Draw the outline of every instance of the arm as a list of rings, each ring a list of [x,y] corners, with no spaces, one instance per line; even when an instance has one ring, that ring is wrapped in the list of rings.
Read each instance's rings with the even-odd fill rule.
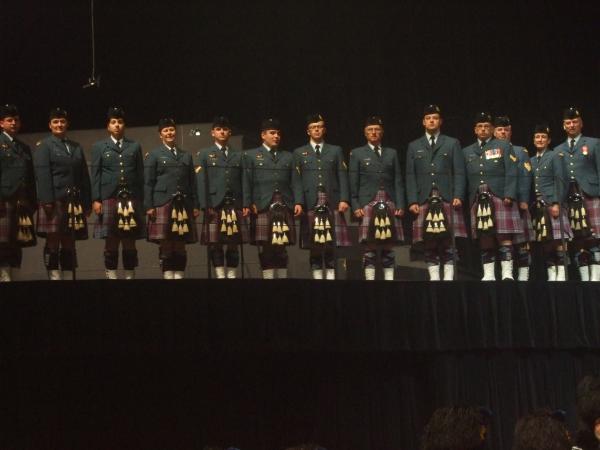
[[[466,193],[466,167],[464,158],[464,154],[460,145],[459,141],[455,141],[452,151],[453,153],[453,168],[454,172],[453,177],[453,187],[454,191],[453,195],[454,199],[464,201]]]
[[[514,161],[516,158],[513,151],[512,146],[505,145],[503,148],[504,155],[503,156],[505,167],[504,192],[504,200],[513,200],[517,199],[517,177],[518,171],[517,162]]]
[[[413,146],[409,145],[406,156],[406,179],[407,199],[409,207],[411,207],[416,204],[418,204],[417,192],[418,188],[416,180],[416,171],[414,155]]]
[[[205,161],[204,153],[201,151],[199,154],[198,166],[196,169],[196,188],[199,206],[202,210],[208,208],[208,196],[207,181],[208,181],[206,172],[207,168]]]
[[[530,159],[525,150],[523,148],[520,162],[518,168],[518,201],[521,203],[528,204],[530,199],[531,184],[532,178],[531,170]],[[527,168],[528,165],[529,171]]]
[[[397,151],[395,156],[394,154],[394,169],[395,171],[394,178],[396,197],[394,200],[396,205],[397,210],[405,210],[405,195],[404,184],[400,165],[399,158]]]
[[[101,201],[101,192],[102,170],[102,148],[100,147],[100,143],[95,143],[92,149],[91,171],[90,176],[91,174],[92,202]]]
[[[37,195],[40,202],[44,204],[54,203],[55,201],[53,182],[50,165],[51,165],[50,158],[50,150],[44,142],[36,150],[33,155],[35,178],[36,176],[37,190]]]
[[[301,169],[299,161],[298,162],[295,153],[292,157],[291,172],[291,177],[292,189],[294,196],[295,212],[298,212],[297,206],[300,206],[300,212],[301,212],[305,202],[302,182]]]
[[[351,152],[349,159],[349,186],[351,198],[351,202],[352,210],[356,211],[362,208],[359,202],[360,173],[360,162],[359,158],[355,154],[355,152]]]
[[[187,156],[189,160],[187,177],[188,181],[190,196],[190,201],[194,210],[199,210],[199,205],[196,187],[196,172],[195,174],[193,159],[191,153],[188,153]]]
[[[136,185],[135,183],[136,196],[143,196],[144,186],[144,165],[142,149],[140,144],[137,150],[135,155],[136,167]]]
[[[253,171],[253,164],[250,157],[247,152],[244,152],[242,159],[242,163],[243,167],[242,174],[243,201],[243,206],[248,209],[252,203],[252,199]]]
[[[146,159],[144,165],[144,208],[148,211],[154,208],[153,193],[154,187],[156,183],[156,158],[151,153]]]
[[[91,206],[91,188],[90,177],[87,164],[83,150],[80,146],[81,155],[80,178],[81,187],[80,185],[81,195],[81,202],[84,210],[89,213]]]

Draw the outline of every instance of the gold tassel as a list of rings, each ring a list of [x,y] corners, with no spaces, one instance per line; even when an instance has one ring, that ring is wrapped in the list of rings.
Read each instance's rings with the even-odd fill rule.
[[[232,229],[229,225],[227,228],[227,236],[231,236],[233,234]]]
[[[575,219],[579,219],[580,217],[580,212],[578,209],[575,213]]]
[[[128,223],[125,223],[124,227],[123,225],[123,230],[125,231],[129,231],[130,229],[130,227]]]
[[[118,205],[117,212],[119,215],[123,215],[123,210],[121,202],[119,202]]]
[[[333,240],[332,237],[331,233],[328,231],[327,230],[326,241],[327,242],[331,242]]]
[[[326,242],[326,239],[324,235],[322,233],[319,240],[319,241],[322,245],[323,244]]]
[[[484,231],[488,229],[489,228],[487,222],[488,221],[484,221],[483,225],[483,229]]]
[[[479,217],[481,217],[483,214],[482,208],[480,203],[479,205],[478,203],[478,208],[476,216]]]
[[[177,214],[177,221],[179,222],[183,222],[183,216],[180,210]]]
[[[378,217],[375,217],[374,224],[377,228],[378,227],[380,226],[380,222]]]
[[[27,216],[26,219],[26,226],[32,227],[31,226],[33,225],[31,220],[29,216]]]
[[[445,232],[446,230],[446,229],[443,222],[440,225],[439,230],[440,228],[440,232]]]
[[[432,229],[431,224],[430,222],[426,229],[426,232],[430,233],[433,232],[433,227]],[[478,225],[478,228],[480,228],[480,225]]]
[[[232,226],[232,231],[235,235],[236,234],[238,233],[238,229],[236,223],[234,222]]]
[[[493,222],[491,218],[492,217],[489,217],[487,223],[489,228],[493,227]]]
[[[177,219],[177,212],[174,207],[172,210],[171,218],[173,219]]]
[[[187,224],[188,223],[184,223],[182,229],[183,227],[183,233],[187,233],[189,232],[189,228]]]
[[[276,245],[277,243],[277,237],[275,233],[273,233],[272,242],[273,245]]]
[[[178,231],[178,227],[176,223],[174,222],[172,226],[171,232],[172,230],[172,232],[176,232]]]
[[[381,239],[381,234],[379,230],[379,228],[377,228],[375,234],[375,239]]]
[[[123,220],[120,218],[118,222],[118,226],[119,228],[123,228],[124,224]]]
[[[289,240],[286,234],[284,234],[281,240],[282,242],[282,244],[288,244],[289,242]]]
[[[583,228],[587,228],[587,224],[585,219],[582,219],[582,226]]]
[[[328,219],[326,219],[325,226],[326,229],[331,229],[331,225]]]
[[[432,216],[430,211],[429,211],[426,217],[427,222],[428,221],[431,221],[432,220]]]
[[[221,219],[221,220],[225,221],[223,220],[226,220],[226,214],[224,210],[222,210]]]
[[[286,222],[284,222],[282,228],[283,232],[285,232],[289,231],[289,227]]]
[[[237,220],[237,216],[235,210],[232,210],[231,212],[232,220],[235,221]]]
[[[389,226],[387,227],[391,226],[391,224],[389,216],[386,216],[385,219],[385,226]]]
[[[319,243],[320,239],[318,234],[316,232],[314,236],[314,241],[315,243]]]
[[[123,209],[123,215],[124,217],[128,217],[129,215],[129,210],[127,206]]]
[[[24,236],[21,230],[19,230],[17,236],[17,240],[22,241],[24,241]]]
[[[227,228],[225,222],[222,222],[221,230],[219,231],[223,232],[226,232]]]
[[[386,232],[385,237],[387,239],[392,237],[392,234],[390,229],[388,228]]]
[[[582,208],[581,211],[581,216],[584,217],[586,216],[586,212],[585,209]]]
[[[130,226],[132,227],[136,227],[137,225],[136,221],[135,221],[134,217],[131,217],[130,222]]]
[[[134,209],[133,208],[132,203],[130,200],[128,203],[129,212],[132,213],[134,213]]]

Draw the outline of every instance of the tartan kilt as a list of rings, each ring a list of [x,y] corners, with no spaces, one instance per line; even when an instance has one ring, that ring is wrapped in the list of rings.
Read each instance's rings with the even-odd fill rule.
[[[160,241],[172,238],[170,228],[170,224],[171,208],[173,201],[171,200],[165,204],[157,207],[155,207],[155,215],[153,219],[148,218],[147,223],[147,240],[156,243],[160,243]],[[191,208],[186,208],[190,223],[189,231],[183,239],[186,244],[197,242],[197,234],[195,220],[194,220]]]
[[[267,243],[271,243],[271,228],[270,211],[268,207],[266,210],[260,212],[251,218],[251,239],[250,243],[254,245],[259,245]],[[289,227],[289,243],[285,245],[294,245],[296,242],[296,230],[293,212],[289,207],[285,207],[285,219]],[[271,203],[280,202],[282,201],[281,193],[274,193]]]
[[[519,212],[523,226],[522,234],[514,235],[513,244],[521,244],[527,242],[535,242],[535,233],[533,227],[531,215],[529,210],[524,211],[519,208]]]
[[[35,230],[33,233],[33,240],[26,242],[19,241],[17,237],[19,226],[18,227],[17,207],[15,201],[7,200],[0,200],[4,205],[4,215],[0,217],[0,244],[6,244],[18,247],[27,247],[34,246],[38,243],[35,237]],[[33,220],[33,212],[31,212],[31,217]]]
[[[448,218],[452,217],[452,223],[449,219],[447,224],[451,227],[454,227],[454,237],[467,238],[467,233],[462,206],[454,209],[449,202],[443,201],[444,214]],[[413,242],[419,242],[423,240],[424,236],[424,226],[425,219],[429,210],[429,203],[427,202],[419,206],[419,213],[417,217],[413,222]]]
[[[551,213],[551,206],[546,206],[547,215],[550,219],[551,223],[552,237],[553,240],[560,240],[564,237],[567,241],[573,239],[573,235],[569,221],[567,208],[565,205],[561,205],[560,212],[560,216],[562,216],[563,228],[563,232],[561,237],[561,218],[559,217],[554,218]],[[534,236],[535,239],[535,233]]]
[[[393,223],[396,233],[396,242],[403,241],[404,237],[402,222],[400,218],[395,217],[394,213],[396,206],[384,190],[379,190],[373,200],[362,208],[364,213],[364,215],[360,221],[358,233],[358,239],[359,243],[368,242],[369,240],[369,230],[374,214],[374,205],[381,201],[386,204],[388,216]]]
[[[69,236],[71,233],[66,220],[67,217],[65,209],[68,204],[66,201],[54,201],[54,214],[49,218],[40,202],[38,208],[36,232],[39,237],[46,237],[51,233],[58,233]],[[88,225],[84,213],[84,228],[75,232],[75,240],[88,240]]]
[[[583,194],[583,200],[586,210],[588,218],[589,226],[591,227],[594,238],[600,238],[600,197],[591,197],[586,194]]]
[[[235,213],[240,220],[239,225],[240,231],[237,237],[237,241],[231,242],[224,242],[220,227],[220,219],[222,208],[216,208],[213,214],[209,215],[207,211],[204,212],[204,222],[201,227],[201,234],[200,241],[202,245],[217,244],[233,244],[248,243],[250,239],[250,234],[248,221],[248,217],[243,217],[241,209],[235,209]]]
[[[521,218],[519,214],[517,203],[513,201],[510,207],[504,205],[503,199],[498,197],[489,190],[489,194],[492,200],[494,208],[494,216],[495,234],[519,234],[523,232],[523,227]],[[471,219],[471,233],[473,239],[477,239],[476,221],[477,205],[478,196],[477,195],[471,207],[470,213]],[[479,188],[479,193],[485,192],[487,185],[481,185]]]
[[[335,245],[338,247],[344,247],[351,246],[347,224],[343,213],[339,212],[336,207],[335,209],[330,209],[329,219],[334,225],[334,231]],[[316,245],[312,242],[314,221],[315,219],[315,208],[308,210],[306,214],[302,216],[301,220],[300,237],[300,247],[304,249],[309,249],[315,247],[319,248],[323,245]],[[327,194],[324,192],[317,192],[317,206],[325,205],[328,203]]]
[[[104,239],[108,237],[115,237],[134,239],[139,239],[145,236],[145,222],[142,217],[146,214],[140,215],[143,210],[141,202],[135,199],[133,200],[134,214],[137,224],[137,226],[134,231],[130,231],[127,235],[126,233],[118,234],[117,213],[118,198],[111,198],[102,200],[102,214],[98,216],[94,226],[93,234],[94,238],[99,238]]]

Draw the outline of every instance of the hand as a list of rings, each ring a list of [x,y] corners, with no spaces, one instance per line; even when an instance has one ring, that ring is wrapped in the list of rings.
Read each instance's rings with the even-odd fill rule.
[[[47,203],[42,206],[47,217],[50,218],[54,215],[54,203]]]
[[[211,207],[207,208],[207,214],[208,216],[212,216],[215,215],[215,209]]]
[[[250,213],[250,208],[248,208],[244,207],[243,209],[242,207],[242,215],[243,217],[247,217]]]
[[[200,214],[200,209],[196,208],[194,208],[192,212],[194,218],[197,218]]]
[[[294,216],[297,217],[301,215],[303,211],[303,209],[301,205],[297,204],[294,208]]]
[[[252,204],[251,206],[251,210],[254,215],[257,215],[258,214],[258,210],[256,204]]]
[[[519,202],[519,209],[525,211],[529,209],[529,205],[525,202]]]
[[[360,208],[356,210],[355,209],[354,214],[356,218],[360,218],[364,217],[364,212],[362,208]]]
[[[404,215],[404,210],[402,209],[397,209],[394,211],[394,215],[397,217],[403,217]]]
[[[559,217],[560,209],[560,205],[558,204],[553,204],[550,208],[550,212],[553,218],[557,218]]]
[[[95,214],[97,215],[101,215],[102,213],[102,202],[96,201],[94,201],[92,205],[92,208]]]
[[[338,207],[338,211],[342,213],[343,213],[349,209],[349,205],[347,202],[343,202],[343,201],[339,203]]]
[[[508,198],[504,198],[503,203],[504,201],[504,205],[508,207],[512,206],[512,199]]]
[[[458,198],[454,198],[452,202],[452,206],[455,208],[462,206],[462,200]]]
[[[409,207],[409,211],[415,215],[418,215],[420,210],[420,209],[419,205],[415,203],[410,206]]]
[[[146,215],[148,216],[150,220],[154,220],[156,216],[156,210],[155,208],[151,208],[146,211]]]

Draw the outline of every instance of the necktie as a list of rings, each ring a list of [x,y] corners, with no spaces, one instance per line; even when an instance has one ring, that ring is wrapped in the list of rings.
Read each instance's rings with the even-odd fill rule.
[[[432,150],[435,145],[435,138],[434,136],[430,136],[431,146]]]
[[[270,149],[270,152],[273,159],[277,158],[276,157],[276,148],[274,147]]]
[[[321,149],[319,144],[315,145],[315,151],[317,158],[320,158],[321,156]]]
[[[174,156],[176,157],[177,156],[177,152],[176,147],[172,147],[171,150],[171,151],[173,155]]]
[[[375,153],[380,157],[381,157],[381,148],[379,146],[375,146],[374,149]]]
[[[115,143],[118,150],[121,150],[121,143],[118,139],[118,141],[115,142],[117,143]]]
[[[62,142],[65,147],[67,152],[70,157],[71,155],[71,151],[67,143],[66,139],[63,139]]]
[[[226,146],[223,146],[221,149],[225,158],[227,158],[228,154],[228,150]]]
[[[572,152],[575,146],[575,140],[573,137],[570,142],[570,151]]]
[[[480,145],[481,150],[483,150],[484,147],[486,143],[486,141],[482,141],[481,140]]]

